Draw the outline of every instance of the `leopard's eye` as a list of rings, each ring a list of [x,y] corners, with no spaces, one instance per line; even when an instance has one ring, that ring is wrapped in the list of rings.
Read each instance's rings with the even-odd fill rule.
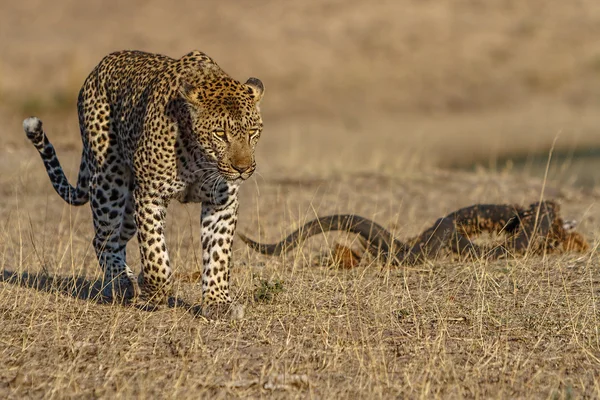
[[[250,138],[253,139],[259,134],[260,130],[258,127],[254,127],[252,128],[251,128],[249,132],[250,132]]]
[[[217,128],[213,130],[213,136],[220,140],[225,140],[226,138],[226,134],[224,129],[222,128]]]

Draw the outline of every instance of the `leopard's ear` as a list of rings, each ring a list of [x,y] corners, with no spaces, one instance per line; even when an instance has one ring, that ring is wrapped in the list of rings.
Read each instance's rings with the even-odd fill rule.
[[[192,103],[197,103],[197,90],[189,81],[184,78],[182,78],[179,87],[179,92],[180,94],[187,102]]]
[[[249,89],[257,104],[259,104],[263,97],[264,93],[264,86],[261,80],[257,78],[252,77],[247,80],[245,84]]]
[[[181,97],[184,101],[190,114],[193,119],[197,119],[203,109],[201,102],[199,98],[200,92],[198,88],[189,81],[182,77],[178,90]]]

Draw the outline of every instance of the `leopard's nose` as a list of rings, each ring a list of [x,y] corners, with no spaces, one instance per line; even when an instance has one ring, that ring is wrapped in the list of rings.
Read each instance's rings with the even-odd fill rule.
[[[241,163],[237,164],[232,164],[231,167],[236,171],[241,174],[242,174],[246,172],[251,168],[251,164]]]

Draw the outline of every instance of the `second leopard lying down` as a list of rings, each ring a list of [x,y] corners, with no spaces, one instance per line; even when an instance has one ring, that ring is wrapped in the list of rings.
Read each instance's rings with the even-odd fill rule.
[[[254,241],[242,234],[238,234],[245,243],[254,250],[267,255],[279,255],[296,247],[311,236],[330,231],[340,231],[358,234],[366,248],[371,254],[393,265],[416,264],[425,260],[439,257],[445,249],[467,257],[495,259],[513,254],[558,252],[563,251],[585,251],[590,247],[580,234],[572,231],[575,224],[563,221],[559,214],[560,209],[558,204],[552,201],[543,201],[532,204],[526,208],[517,205],[495,204],[478,204],[460,209],[437,220],[434,225],[405,243],[395,239],[390,232],[371,220],[353,214],[338,214],[315,219],[307,223],[280,242],[273,244],[263,244]],[[504,240],[499,244],[491,246],[478,246],[470,240],[484,232],[501,234]]]

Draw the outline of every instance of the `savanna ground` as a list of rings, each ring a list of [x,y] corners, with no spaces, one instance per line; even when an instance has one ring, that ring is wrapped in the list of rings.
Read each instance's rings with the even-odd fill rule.
[[[596,164],[573,171],[574,160],[553,161],[544,181],[544,167],[519,170],[497,160],[536,154],[570,153],[600,146],[600,4],[595,0],[571,2],[533,0],[341,2],[179,2],[167,5],[157,1],[95,2],[22,0],[0,4],[0,269],[0,396],[4,398],[127,397],[274,397],[571,398],[600,396],[600,258],[597,251],[600,235],[600,175]],[[104,303],[97,297],[100,273],[91,244],[93,234],[89,207],[69,208],[54,194],[39,158],[21,130],[21,119],[34,113],[42,119],[71,179],[76,177],[80,147],[74,102],[81,81],[105,53],[124,47],[179,56],[196,47],[208,53],[236,78],[260,77],[268,89],[263,105],[265,130],[257,151],[258,172],[243,188],[238,229],[252,237],[272,242],[314,216],[338,212],[358,213],[392,229],[401,239],[415,234],[449,211],[478,202],[531,203],[542,197],[559,200],[565,218],[575,219],[592,246],[591,252],[488,262],[435,261],[416,267],[390,268],[370,258],[351,271],[321,265],[333,242],[353,244],[354,237],[336,234],[316,237],[285,257],[267,258],[250,252],[236,242],[232,278],[234,297],[247,308],[245,319],[208,321],[196,315],[201,288],[194,282],[200,269],[199,205],[171,205],[167,233],[176,279],[177,304],[154,311]],[[136,240],[129,247],[129,264],[140,270]],[[450,168],[480,165],[473,173]]]

